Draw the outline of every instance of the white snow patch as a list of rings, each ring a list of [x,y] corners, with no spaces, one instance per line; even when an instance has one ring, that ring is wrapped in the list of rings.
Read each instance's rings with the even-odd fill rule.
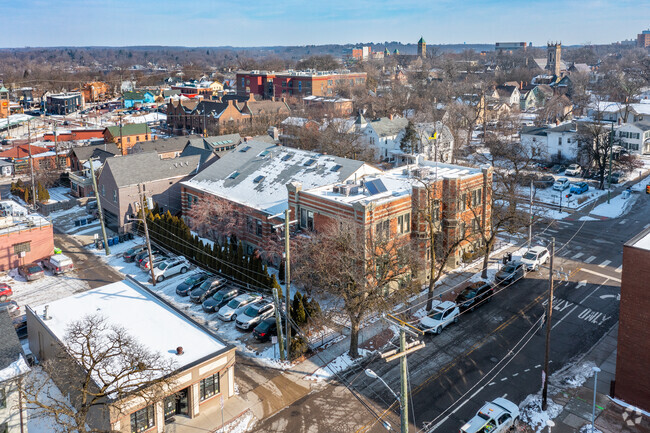
[[[623,198],[623,194],[619,194],[619,195],[611,199],[609,204],[605,202],[599,205],[589,213],[595,215],[612,218],[617,218],[625,214],[637,200],[639,196],[635,194],[630,194],[627,199]]]
[[[591,424],[587,424],[587,425],[582,426],[580,430],[578,431],[581,433],[603,433],[598,428],[594,427],[592,428]]]
[[[75,410],[69,404],[68,400],[54,383],[42,369],[41,367],[34,367],[29,374],[28,379],[35,387],[41,387],[37,400],[46,405],[51,405],[55,401],[61,404],[66,404],[71,410]],[[57,424],[54,416],[47,414],[42,409],[28,404],[26,408],[28,416],[27,428],[30,433],[62,433],[66,430]]]
[[[374,352],[363,349],[358,349],[360,357],[353,360],[347,352],[339,356],[330,362],[325,366],[320,368],[310,375],[305,377],[304,379],[319,382],[329,379],[340,372],[356,364],[361,360]]]
[[[584,216],[580,218],[579,217],[578,221],[599,221],[599,219],[588,216]]]
[[[215,430],[214,433],[243,433],[247,432],[254,418],[252,412],[248,411],[246,413],[238,418],[232,422],[226,425],[222,428]]]
[[[549,398],[547,401],[547,410],[542,412],[541,405],[541,395],[530,395],[519,405],[520,413],[520,419],[538,433],[542,433],[546,429],[547,421],[555,418],[562,412],[563,408],[561,405],[555,403]]]
[[[25,360],[22,354],[20,354],[17,360],[13,362],[8,366],[1,370],[0,371],[0,383],[14,378],[31,371]]]

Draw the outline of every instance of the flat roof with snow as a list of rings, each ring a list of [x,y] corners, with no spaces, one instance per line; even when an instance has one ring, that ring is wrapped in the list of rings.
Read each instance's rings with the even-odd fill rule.
[[[229,349],[228,345],[206,331],[166,303],[131,281],[123,280],[48,303],[48,320],[42,321],[60,341],[64,342],[67,329],[69,325],[85,316],[98,313],[103,315],[109,325],[118,325],[126,329],[128,334],[151,351],[159,353],[163,357],[173,360],[179,369],[210,359]],[[31,309],[43,319],[44,305]],[[180,356],[175,355],[178,346],[183,347],[184,354]]]
[[[646,229],[633,238],[624,245],[630,246],[650,251],[650,229]]]

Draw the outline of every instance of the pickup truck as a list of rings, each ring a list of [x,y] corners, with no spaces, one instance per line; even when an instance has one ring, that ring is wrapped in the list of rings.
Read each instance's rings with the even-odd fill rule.
[[[42,261],[42,267],[47,270],[51,271],[55,275],[62,274],[69,271],[74,269],[74,264],[70,258],[62,254],[55,254],[46,259]]]
[[[473,418],[460,428],[460,433],[503,433],[513,430],[518,422],[519,416],[519,411],[518,406],[506,399],[499,397],[490,402],[486,402]]]

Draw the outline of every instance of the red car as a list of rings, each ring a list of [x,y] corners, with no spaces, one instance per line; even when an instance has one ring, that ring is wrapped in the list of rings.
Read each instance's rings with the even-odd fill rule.
[[[4,283],[0,283],[0,302],[3,302],[7,300],[7,298],[13,295],[12,289],[11,288],[8,284]]]

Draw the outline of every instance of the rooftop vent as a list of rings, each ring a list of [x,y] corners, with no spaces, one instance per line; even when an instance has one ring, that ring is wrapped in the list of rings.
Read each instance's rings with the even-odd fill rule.
[[[343,167],[341,165],[337,164],[335,165],[331,168],[332,173],[333,172],[337,172],[341,170],[340,169]]]
[[[228,178],[230,179],[234,179],[238,176],[239,176],[240,173],[236,171],[232,173],[231,174]]]
[[[182,346],[178,346],[176,349],[176,355],[178,355],[179,356],[184,354],[184,351]]]
[[[286,161],[292,158],[294,156],[291,154],[288,154],[284,155],[281,159],[282,161]]]
[[[240,149],[240,152],[246,152],[251,149],[251,146],[245,146],[244,148]]]
[[[259,183],[266,177],[262,175],[257,176],[254,180],[254,183]]]
[[[311,166],[315,164],[316,162],[316,160],[314,159],[311,159],[307,160],[304,164],[304,166]]]

